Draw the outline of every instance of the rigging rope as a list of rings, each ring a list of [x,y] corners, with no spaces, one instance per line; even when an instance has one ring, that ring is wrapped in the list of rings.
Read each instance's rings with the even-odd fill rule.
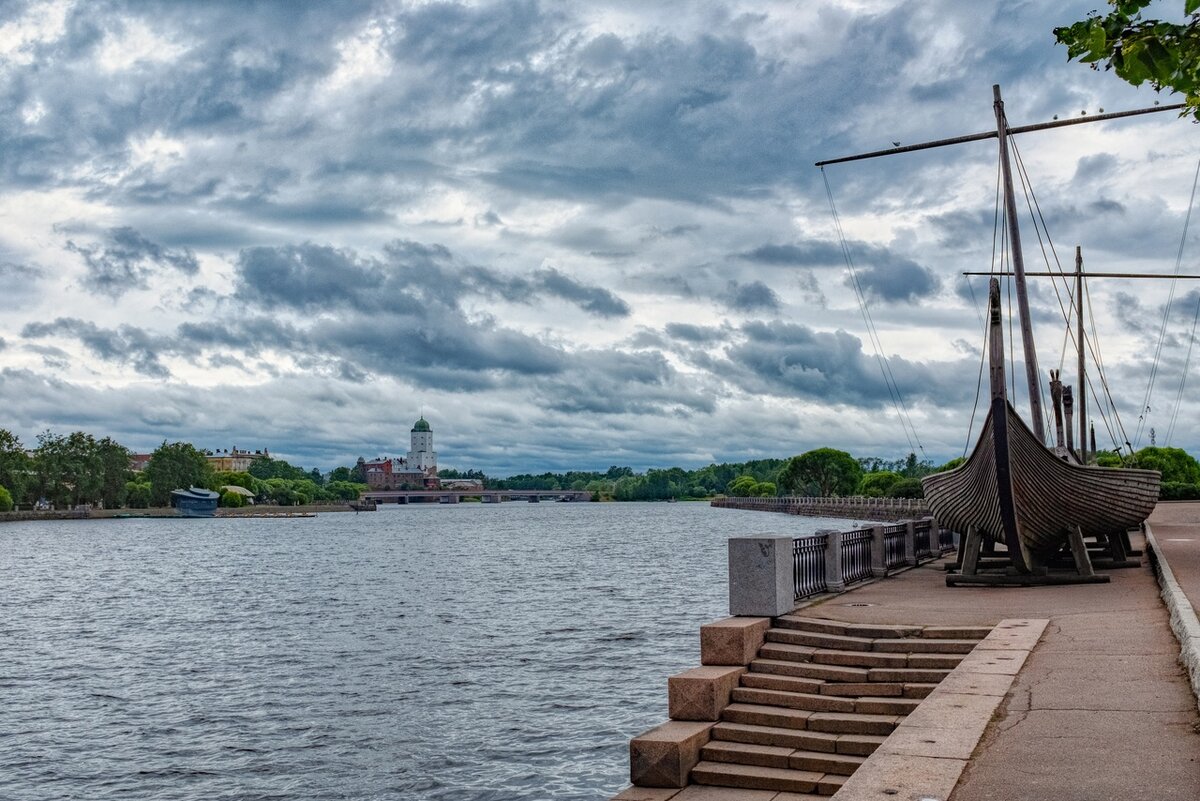
[[[925,452],[889,364],[868,307],[866,294],[862,287],[857,274],[836,206],[828,176],[822,166],[821,171],[839,242],[851,279],[851,284],[857,297],[870,342],[875,351],[882,375],[912,453],[919,451],[924,456]]]
[[[1090,292],[1085,281],[1084,291],[1091,323],[1091,337],[1085,332],[1082,343],[1075,342],[1077,349],[1085,347],[1092,355],[1104,394],[1103,399],[1096,391],[1089,372],[1085,374],[1086,387],[1081,387],[1079,391],[1084,392],[1091,388],[1095,408],[1118,450],[1123,443],[1132,449],[1108,384],[1099,345],[1098,333],[1090,298]],[[1069,301],[1073,293],[1070,282],[1070,275],[1063,269],[1052,243],[1046,223],[1019,152],[1014,143],[1013,147],[1023,187],[1027,194],[1027,205],[1032,197],[1035,231],[1039,222],[1046,235],[1058,274],[1052,281],[1058,302],[1067,330],[1067,336],[1074,343],[1074,335],[1071,331],[1071,317],[1063,303],[1057,284],[1057,278],[1061,276],[1067,289]],[[1043,245],[1043,255],[1049,272],[1053,272],[1050,264]],[[1101,404],[1102,399],[1107,402],[1108,416]],[[1080,299],[1080,309],[1084,308]],[[1116,436],[1119,430],[1121,439]],[[1115,422],[1116,430],[1112,427]]]
[[[1171,444],[1181,404],[1185,385],[1196,335],[1197,324],[1200,320],[1200,293],[1198,293],[1197,304],[1190,333],[1188,347],[1172,414],[1165,443],[1168,448]]]
[[[1193,346],[1196,327],[1196,317],[1200,317],[1200,300],[1198,300],[1197,312],[1194,318],[1183,370],[1168,428],[1167,445],[1170,443],[1181,402]],[[1158,366],[1158,353],[1163,343],[1177,281],[1177,279],[1171,281],[1171,289],[1164,315],[1154,362],[1152,366],[1151,376],[1143,409],[1143,414],[1149,414],[1150,397]],[[1189,226],[1200,176],[1200,159],[1198,161],[1188,208],[1176,258],[1175,275],[1179,274]],[[1139,444],[1142,425],[1139,417],[1138,440]]]
[[[989,316],[980,314],[979,305],[969,275],[965,277],[983,334],[983,344],[980,350],[980,361],[975,395],[962,458],[966,458],[971,442],[973,426],[978,409],[981,392],[984,365],[987,359]],[[994,205],[992,247],[990,271],[993,275],[997,272],[997,254],[1000,226],[1000,211],[1002,174],[999,161],[997,161],[996,187],[994,195]]]

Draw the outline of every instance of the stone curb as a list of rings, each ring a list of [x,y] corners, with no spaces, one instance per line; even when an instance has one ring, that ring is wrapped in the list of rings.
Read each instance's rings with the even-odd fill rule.
[[[1200,708],[1200,623],[1195,610],[1177,581],[1153,533],[1151,525],[1147,522],[1144,526],[1146,543],[1160,588],[1160,593],[1169,611],[1170,625],[1181,648],[1179,658],[1188,674],[1193,693]]]

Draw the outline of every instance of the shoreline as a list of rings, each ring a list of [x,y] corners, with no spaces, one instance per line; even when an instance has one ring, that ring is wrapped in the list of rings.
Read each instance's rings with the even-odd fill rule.
[[[150,518],[183,519],[173,507],[142,509],[94,509],[86,511],[65,510],[43,511],[17,511],[0,513],[0,523],[13,522],[115,519],[146,519]],[[323,513],[336,513],[355,512],[346,504],[309,504],[296,506],[250,506],[238,508],[218,508],[216,518],[236,518],[297,517]]]

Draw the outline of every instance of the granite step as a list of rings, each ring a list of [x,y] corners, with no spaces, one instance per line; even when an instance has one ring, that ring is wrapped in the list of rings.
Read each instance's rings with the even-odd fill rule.
[[[806,720],[807,730],[841,734],[872,735],[889,735],[904,717],[892,715],[853,713],[812,712]]]
[[[992,631],[991,627],[966,627],[944,626],[927,626],[922,629],[920,636],[925,638],[982,640]]]
[[[869,669],[831,665],[823,665],[806,662],[795,662],[785,659],[758,658],[752,661],[749,667],[749,672],[790,676],[820,680],[826,682],[870,682]],[[765,645],[760,653],[766,650]]]
[[[906,667],[916,669],[932,669],[949,671],[954,669],[963,660],[964,654],[926,653],[912,653],[907,656]]]
[[[874,752],[885,738],[877,735],[837,734],[771,726],[724,722],[718,722],[710,732],[713,740],[786,747],[812,752],[858,756],[866,756]]]
[[[905,716],[911,713],[920,704],[920,699],[885,697],[859,697],[854,699],[854,712],[866,714],[889,715]]]
[[[876,641],[872,638],[831,634],[801,630],[778,628],[767,629],[765,636],[767,641],[814,647],[851,651],[869,651],[876,650],[873,645]],[[890,642],[899,640],[886,640]]]
[[[817,712],[856,712],[856,700],[810,693],[784,691],[784,690],[737,687],[732,690],[732,700],[736,702],[773,706]],[[745,673],[743,680],[749,675]]]
[[[778,690],[801,693],[821,694],[826,683],[818,679],[804,678],[766,673],[751,672],[743,674],[740,678],[740,686],[749,688]]]
[[[902,683],[890,682],[867,682],[831,682],[823,683],[818,690],[821,694],[840,696],[871,696],[902,697],[906,686]]]
[[[867,671],[867,681],[878,682],[927,683],[940,683],[951,671],[947,669],[942,670],[909,668],[872,668]]]
[[[843,754],[833,754],[797,749],[790,754],[788,767],[794,770],[801,770],[819,772],[844,776],[852,775],[857,768],[866,760],[866,756],[859,756]]]
[[[910,667],[908,655],[903,653],[889,653],[870,651],[860,651],[828,649],[816,649],[810,654],[809,661],[819,664],[826,664],[842,666],[870,668],[899,668]],[[939,654],[930,656],[945,656]]]
[[[903,697],[907,699],[924,699],[938,686],[937,683],[907,683],[902,686],[904,686]]]
[[[713,740],[780,746],[819,752],[838,753],[839,738],[853,736],[809,731],[775,726],[746,724],[733,722],[719,722],[710,730]],[[858,745],[851,745],[848,740],[846,748],[864,748],[871,743],[865,741]]]
[[[827,634],[872,638],[897,638],[919,636],[923,629],[917,626],[853,623],[792,615],[783,615],[774,619],[775,627],[810,631]]]
[[[809,771],[754,766],[706,761],[701,761],[693,769],[691,775],[692,781],[701,784],[747,789],[771,790],[798,793],[815,793],[822,796],[832,795],[842,784],[845,777]]]
[[[703,746],[700,752],[701,760],[752,766],[788,769],[792,767],[789,761],[791,755],[796,749],[789,747],[738,742],[713,740]]]
[[[759,648],[758,657],[776,660],[804,663],[811,661],[811,656],[817,649],[807,646],[802,646],[790,644],[766,642]]]
[[[812,712],[766,705],[735,702],[725,707],[721,714],[722,721],[739,724],[799,730],[806,730],[807,721]]]
[[[953,639],[907,638],[905,639],[876,639],[872,641],[872,650],[879,652],[917,654],[968,654],[979,643],[975,640]],[[862,650],[860,647],[845,650]],[[796,643],[800,644],[812,644],[810,643]]]

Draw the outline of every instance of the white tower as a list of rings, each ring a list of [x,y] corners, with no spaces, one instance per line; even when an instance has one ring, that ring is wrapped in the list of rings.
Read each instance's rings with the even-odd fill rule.
[[[436,476],[437,470],[437,455],[433,448],[433,441],[432,432],[429,424],[422,415],[411,430],[411,448],[407,456],[407,465],[409,469],[419,469]]]

